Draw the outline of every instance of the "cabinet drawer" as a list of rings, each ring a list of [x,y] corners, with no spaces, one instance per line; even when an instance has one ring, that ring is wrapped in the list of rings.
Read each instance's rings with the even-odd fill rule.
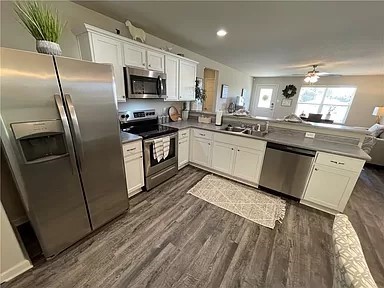
[[[125,157],[133,155],[137,153],[141,153],[142,149],[142,141],[140,140],[138,141],[136,141],[129,143],[123,145],[123,156]]]
[[[213,137],[213,132],[208,131],[204,130],[197,129],[193,129],[193,133],[194,137],[206,139],[211,140]]]
[[[248,148],[261,151],[264,151],[266,146],[266,141],[259,140],[255,139],[251,139],[244,137],[236,136],[220,133],[215,133],[214,136],[214,141],[219,142],[230,144],[234,145]]]
[[[189,129],[183,129],[185,130],[180,130],[178,131],[178,135],[179,141],[182,140],[187,139],[188,141],[189,137]]]
[[[326,165],[328,166],[337,168],[356,172],[360,172],[365,162],[364,160],[356,159],[328,153],[319,152],[316,159],[316,163]]]

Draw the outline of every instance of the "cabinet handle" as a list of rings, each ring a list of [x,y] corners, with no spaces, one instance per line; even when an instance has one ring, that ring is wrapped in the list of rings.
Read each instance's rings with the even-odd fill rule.
[[[126,150],[127,152],[136,150],[136,146],[135,148],[128,149]]]
[[[318,168],[313,169],[316,171],[318,171]]]
[[[145,66],[145,63],[142,63],[143,66]]]
[[[339,165],[345,165],[345,163],[343,162],[338,162]]]
[[[235,148],[231,148],[232,152],[234,149]]]
[[[239,148],[237,151],[240,152]]]
[[[201,136],[205,136],[205,134],[200,133]]]
[[[338,164],[338,162],[336,161],[330,160],[331,163]]]
[[[208,145],[211,145],[209,142]]]

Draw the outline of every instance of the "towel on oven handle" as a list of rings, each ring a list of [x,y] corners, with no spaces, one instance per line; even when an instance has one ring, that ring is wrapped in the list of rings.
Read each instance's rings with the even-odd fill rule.
[[[169,154],[170,142],[170,137],[168,136],[162,138],[163,142],[163,158],[165,159],[167,158]]]
[[[162,138],[158,138],[153,140],[154,143],[153,148],[153,158],[159,162],[163,159],[164,153],[163,144],[163,140]]]

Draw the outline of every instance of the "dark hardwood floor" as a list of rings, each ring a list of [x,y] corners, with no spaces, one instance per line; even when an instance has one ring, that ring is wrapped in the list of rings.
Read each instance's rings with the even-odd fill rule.
[[[55,258],[36,267],[7,284],[3,287],[191,287],[332,287],[333,264],[331,232],[333,217],[329,215],[288,200],[286,215],[282,223],[278,223],[273,231],[185,193],[208,173],[189,166],[182,170],[173,178],[149,192],[145,192],[131,199],[131,210],[123,216]],[[384,228],[384,193],[383,172],[375,169],[366,169],[363,173],[346,210],[358,233],[373,275],[379,286],[384,284],[383,272],[384,248],[383,234]]]

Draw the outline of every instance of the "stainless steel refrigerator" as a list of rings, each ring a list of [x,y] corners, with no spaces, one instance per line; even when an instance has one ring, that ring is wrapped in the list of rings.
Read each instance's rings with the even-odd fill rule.
[[[1,48],[1,139],[19,191],[30,220],[33,226],[46,257],[53,256],[125,211],[128,207],[128,198],[120,137],[112,66],[66,58]]]

